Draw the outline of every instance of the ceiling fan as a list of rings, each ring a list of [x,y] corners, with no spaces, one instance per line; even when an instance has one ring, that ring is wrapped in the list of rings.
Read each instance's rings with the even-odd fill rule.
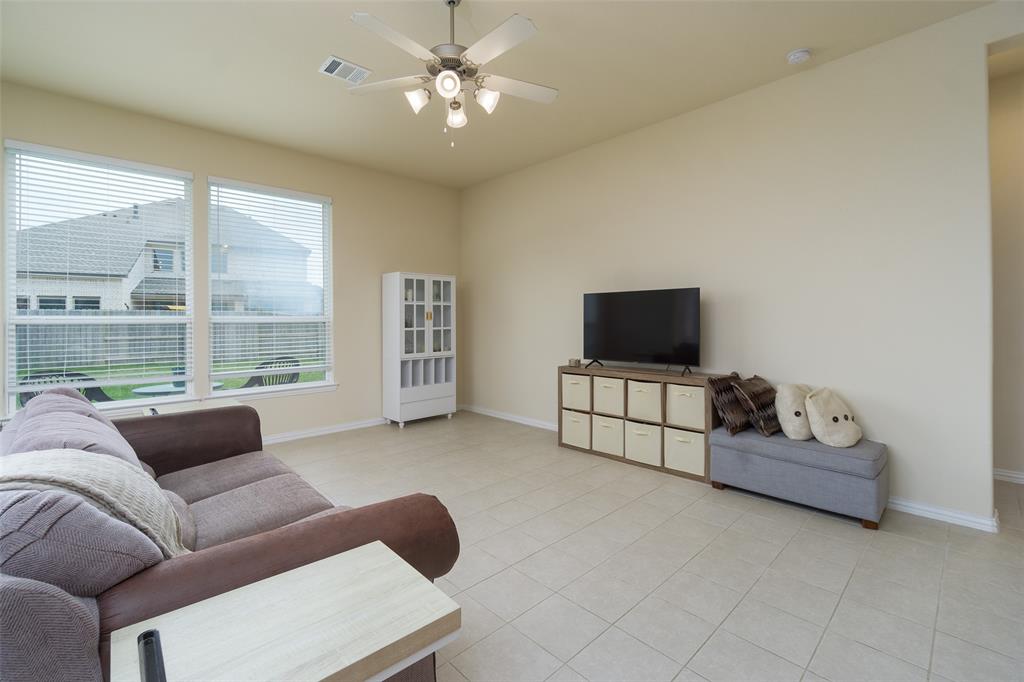
[[[325,69],[354,73],[344,67],[354,67],[355,78],[349,76],[346,80],[357,83],[347,91],[360,95],[396,89],[406,89],[405,96],[414,113],[418,114],[430,101],[433,90],[446,100],[446,125],[451,128],[461,128],[468,123],[465,104],[467,94],[471,89],[474,100],[489,114],[494,111],[502,94],[548,104],[556,99],[559,90],[544,86],[492,74],[481,73],[480,69],[487,63],[533,36],[538,31],[530,19],[514,14],[468,48],[455,42],[455,9],[462,0],[442,0],[450,12],[450,40],[429,50],[368,13],[357,12],[352,15],[352,20],[420,60],[427,74],[407,76],[365,84],[360,84],[370,71],[344,60],[332,57],[321,68],[321,72],[337,75]]]

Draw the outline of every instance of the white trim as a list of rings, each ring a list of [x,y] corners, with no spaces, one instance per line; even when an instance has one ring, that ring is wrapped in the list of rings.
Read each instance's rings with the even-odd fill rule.
[[[386,424],[386,420],[382,418],[375,418],[367,420],[337,424],[321,427],[280,433],[262,437],[264,445],[274,444],[296,440],[320,436],[351,430],[373,427]]]
[[[911,501],[896,497],[889,497],[888,508],[893,510],[907,513],[993,533],[999,533],[998,515],[987,517],[964,513],[956,510],[928,505]]]
[[[1024,471],[1019,471],[1004,469],[994,469],[994,479],[1019,484],[1024,484]]]
[[[435,653],[445,646],[455,641],[461,635],[461,627],[452,632],[447,635],[417,652],[394,664],[386,669],[370,677],[367,682],[382,682],[388,679],[429,655]]]
[[[98,410],[110,418],[131,417],[138,416],[140,408],[144,409],[148,407],[158,407],[162,405],[189,402],[196,402],[204,399],[191,394],[189,388],[185,394],[150,398],[132,399],[99,403],[92,403]]]
[[[231,397],[243,402],[254,400],[330,392],[336,391],[338,387],[336,383],[318,382],[310,382],[304,385],[282,385],[275,387],[263,387],[252,389],[239,389],[219,390],[209,396],[210,398]]]
[[[221,185],[227,188],[233,188],[264,193],[281,197],[326,204],[332,206],[332,197],[283,188],[247,182],[234,179],[211,176],[207,176],[207,185]]]
[[[459,405],[458,409],[493,417],[529,426],[557,432],[558,428],[557,422],[549,422],[498,411],[472,405]]]
[[[193,180],[193,172],[176,169],[118,158],[94,154],[11,139],[4,139],[4,148],[29,153],[34,153],[62,158],[71,159],[97,164],[107,164],[135,171],[140,171],[189,180]]]

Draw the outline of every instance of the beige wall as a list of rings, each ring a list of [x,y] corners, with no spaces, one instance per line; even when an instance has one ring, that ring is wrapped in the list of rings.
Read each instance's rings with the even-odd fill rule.
[[[207,175],[330,196],[333,200],[333,278],[335,378],[339,389],[334,392],[251,401],[261,414],[266,435],[381,417],[380,274],[395,270],[455,273],[457,268],[459,197],[455,190],[357,168],[320,158],[11,84],[2,84],[2,134],[7,138],[179,169],[194,172],[195,263],[207,263]],[[208,326],[203,316],[197,316],[195,342],[199,391],[205,382]],[[207,279],[201,271],[196,273],[195,299],[198,308],[208,295]]]
[[[556,421],[556,366],[582,353],[582,294],[589,291],[702,286],[703,364],[706,369],[758,373],[773,381],[835,386],[852,404],[869,436],[891,445],[893,496],[982,518],[992,517],[992,299],[988,161],[986,44],[1024,30],[1024,3],[993,5],[673,119],[468,189],[462,198],[461,403],[547,422]]]
[[[992,182],[994,341],[994,467],[1024,475],[1024,338],[1024,71],[991,80],[990,85],[990,155]]]

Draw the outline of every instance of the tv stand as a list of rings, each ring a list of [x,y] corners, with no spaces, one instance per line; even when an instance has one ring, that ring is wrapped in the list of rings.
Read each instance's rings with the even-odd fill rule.
[[[636,369],[621,367],[559,367],[559,442],[561,446],[705,482],[710,482],[710,445],[707,439],[718,422],[707,388],[707,380],[715,375],[695,373],[689,367],[679,370]]]
[[[593,359],[585,365],[585,369],[589,369],[592,365],[596,364],[602,367],[604,367],[603,363],[599,360],[595,359]]]

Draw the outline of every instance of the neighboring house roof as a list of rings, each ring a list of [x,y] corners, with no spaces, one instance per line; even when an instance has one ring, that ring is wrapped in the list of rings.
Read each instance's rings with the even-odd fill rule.
[[[260,296],[267,297],[306,297],[311,292],[321,294],[321,287],[302,281],[214,279],[211,283],[212,295],[217,296],[240,297]],[[132,296],[153,296],[184,295],[186,290],[184,277],[146,276],[132,291]]]
[[[176,244],[181,243],[179,229],[168,227],[191,221],[191,215],[179,215],[187,209],[182,199],[173,199],[129,207],[75,219],[18,230],[16,245],[18,273],[43,273],[125,277],[129,274],[147,244],[157,242]],[[218,206],[209,216],[209,228],[216,242],[231,247],[254,247],[305,253],[310,251],[297,242],[229,207]]]

